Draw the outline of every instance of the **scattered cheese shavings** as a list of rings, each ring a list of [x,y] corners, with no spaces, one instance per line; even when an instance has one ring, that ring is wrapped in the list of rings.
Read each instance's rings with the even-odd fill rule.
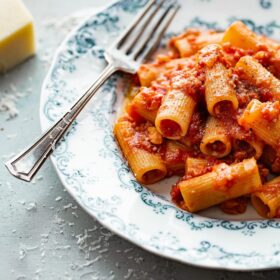
[[[37,206],[36,202],[32,202],[28,203],[28,205],[24,208],[28,211],[36,211],[37,210]]]
[[[25,205],[26,203],[26,201],[25,200],[21,200],[17,202],[21,203],[19,204]]]
[[[17,95],[4,93],[0,93],[1,98],[0,99],[0,112],[6,112],[8,116],[7,116],[6,120],[9,120],[14,118],[18,116],[19,113],[17,108],[16,106],[17,100],[18,102],[19,96]]]
[[[27,279],[25,275],[20,275],[16,277],[16,280],[26,280]]]
[[[28,247],[21,245],[20,248],[19,255],[19,259],[21,260],[25,258],[27,254],[27,252],[32,251],[38,249],[38,246]]]
[[[24,249],[20,249],[19,254],[19,258],[20,260],[24,259],[26,255],[26,251]]]
[[[125,253],[131,252],[134,248],[127,248],[129,249],[125,249],[124,252]]]
[[[0,92],[0,113],[4,113],[8,116],[6,116],[6,120],[10,120],[18,116],[19,112],[17,108],[17,104],[19,100],[32,92],[32,88],[28,88],[25,92],[20,91],[14,84],[10,84],[10,87],[2,92]]]
[[[62,219],[56,215],[55,215],[54,219],[54,223],[60,225],[64,225],[65,224],[65,220]]]
[[[129,279],[133,274],[134,270],[130,268],[129,268],[127,273],[124,277],[124,279]]]
[[[7,139],[11,139],[16,137],[18,135],[16,134],[6,134]]]
[[[72,212],[72,215],[76,217],[77,218],[78,218],[78,214],[76,212]]]

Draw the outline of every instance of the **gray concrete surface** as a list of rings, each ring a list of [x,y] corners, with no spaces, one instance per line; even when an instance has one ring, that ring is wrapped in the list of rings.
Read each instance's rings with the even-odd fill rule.
[[[15,279],[19,280],[32,279],[54,280],[59,279],[79,279],[83,280],[98,279],[169,279],[208,279],[212,280],[280,279],[280,271],[238,273],[201,269],[167,260],[153,255],[114,235],[100,225],[80,208],[64,189],[59,180],[50,162],[47,162],[34,183],[29,184],[19,181],[11,177],[1,163],[0,168],[0,279],[6,280]],[[40,133],[38,113],[41,85],[49,66],[50,60],[55,49],[65,35],[77,22],[80,17],[70,15],[80,10],[99,7],[109,2],[108,0],[70,0],[66,1],[56,0],[25,0],[26,4],[31,11],[35,18],[38,44],[38,52],[37,56],[18,67],[7,75],[0,77],[0,102],[4,99],[9,106],[15,104],[18,111],[17,117],[15,111],[6,111],[6,107],[0,105],[0,154],[2,162],[20,149]]]

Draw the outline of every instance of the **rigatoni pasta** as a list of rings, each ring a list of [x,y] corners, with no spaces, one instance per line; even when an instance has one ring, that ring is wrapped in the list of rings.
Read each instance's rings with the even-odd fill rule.
[[[148,65],[142,64],[144,65],[141,65],[138,71],[138,75],[141,86],[150,86],[150,85],[154,79],[155,80],[158,76],[160,72],[161,68],[162,67],[155,65]]]
[[[252,139],[250,139],[238,138],[238,136],[232,140],[233,144],[233,149],[236,151],[243,151],[257,159],[259,159],[262,155],[264,146],[264,142],[262,141],[257,137],[256,136]]]
[[[155,125],[159,132],[165,137],[169,139],[179,139],[186,135],[190,122],[193,113],[195,108],[196,104],[195,100],[190,96],[186,95],[182,90],[175,89],[169,91],[164,98],[160,107],[157,113],[155,121]]]
[[[217,205],[227,214],[240,214],[244,212],[250,199],[257,212],[265,218],[280,217],[280,177],[267,183],[269,173],[280,174],[280,83],[278,79],[280,75],[280,45],[268,38],[255,34],[241,22],[234,22],[225,32],[207,31],[192,28],[170,40],[168,53],[159,55],[150,63],[142,65],[132,80],[134,91],[125,103],[125,112],[117,121],[114,127],[114,134],[124,155],[136,178],[140,183],[150,184],[174,175],[182,176],[170,189],[171,200],[184,210],[195,212]]]
[[[228,165],[224,163],[214,166],[212,171],[208,173],[187,180],[183,180],[177,183],[183,197],[186,207],[189,211],[194,212],[216,205],[226,200],[242,196],[243,195],[249,194],[259,189],[262,185],[256,160],[252,158],[236,164]]]
[[[227,133],[227,131],[223,124],[223,123],[220,119],[210,116],[209,116],[207,121],[206,123],[206,127],[205,132],[200,145],[200,149],[203,154],[211,156],[218,158],[221,158],[227,155],[231,152],[231,140]]]
[[[257,35],[248,28],[245,24],[240,21],[237,21],[230,25],[228,29],[226,30],[222,39],[222,43],[228,43],[232,46],[247,50],[251,50],[256,51],[260,49],[262,41],[260,39]]]
[[[155,96],[155,92],[146,87],[142,87],[139,91],[137,95],[136,95],[128,106],[128,110],[130,114],[130,115],[137,114],[143,118],[150,121],[154,123],[158,109],[159,109],[163,95],[162,94],[158,94],[157,100],[154,96]],[[150,96],[151,97],[153,97],[151,102]]]
[[[115,125],[114,132],[116,137],[129,164],[132,169],[135,176],[138,181],[145,184],[150,184],[160,180],[160,179],[164,178],[167,172],[166,166],[161,158],[159,154],[153,153],[152,147],[147,147],[143,148],[139,142],[139,138],[145,136],[140,132],[136,131],[130,121],[124,119],[120,121]],[[135,134],[138,132],[139,135]]]
[[[162,157],[169,173],[181,175],[183,175],[185,170],[185,164],[189,149],[184,145],[180,143],[177,141],[171,140],[167,140],[164,146],[164,152]]]
[[[204,158],[200,158],[188,157],[186,161],[185,162],[185,173],[187,177],[193,177],[201,174],[204,173],[205,168],[207,168],[211,166],[208,161],[208,160]]]
[[[279,144],[280,136],[280,105],[279,101],[273,102],[267,102],[263,103],[256,99],[253,99],[248,105],[238,121],[240,125],[248,129],[252,129],[257,136],[266,143],[271,146],[276,148]]]
[[[267,218],[280,218],[280,177],[278,177],[263,185],[262,189],[252,194],[251,198],[253,206],[262,217]]]
[[[243,76],[251,83],[257,86],[263,87],[268,90],[269,90],[269,92],[275,99],[280,101],[280,81],[275,77],[265,68],[253,58],[250,56],[244,56],[237,63],[235,68],[240,71]]]
[[[221,114],[225,111],[231,110],[234,111],[238,108],[238,102],[234,88],[233,82],[229,76],[229,72],[226,68],[221,62],[217,62],[211,68],[206,70],[205,91],[205,98],[208,112],[213,116],[217,116]]]
[[[224,34],[221,32],[218,33],[210,30],[211,31],[206,31],[195,29],[189,29],[188,31],[184,33],[177,37],[172,38],[170,42],[170,45],[174,47],[179,53],[181,58],[182,57],[188,57],[192,55],[202,48],[210,44],[215,44],[220,42]]]

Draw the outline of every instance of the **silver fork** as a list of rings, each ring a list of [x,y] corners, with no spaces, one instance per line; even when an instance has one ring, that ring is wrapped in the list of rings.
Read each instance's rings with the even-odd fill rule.
[[[54,149],[58,142],[78,115],[104,82],[116,71],[121,71],[134,74],[142,62],[154,49],[157,45],[166,29],[169,25],[179,8],[179,6],[176,1],[167,1],[163,0],[159,1],[153,0],[149,0],[143,10],[114,44],[105,52],[105,58],[108,64],[94,83],[79,99],[64,116],[60,119],[51,127],[32,145],[16,156],[5,163],[6,166],[12,175],[29,183],[37,172]]]

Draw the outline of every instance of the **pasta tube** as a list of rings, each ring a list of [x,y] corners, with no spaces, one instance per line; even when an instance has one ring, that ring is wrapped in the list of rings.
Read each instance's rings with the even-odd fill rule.
[[[224,65],[220,62],[216,62],[211,69],[207,69],[206,73],[205,90],[205,95],[206,103],[208,111],[211,115],[216,116],[230,110],[234,110],[235,111],[238,107],[238,102],[234,88],[228,71]]]
[[[233,46],[240,48],[242,48],[248,50],[252,50],[256,51],[259,49],[260,45],[261,42],[259,37],[244,24],[240,21],[236,21],[227,28],[222,39],[222,43],[228,42]]]
[[[242,72],[243,75],[247,78],[250,83],[254,85],[263,87],[269,90],[273,97],[280,101],[280,80],[279,80],[275,77],[259,63],[253,58],[250,56],[243,56],[237,63],[235,67],[237,69]]]
[[[205,132],[201,142],[200,147],[201,152],[205,154],[206,155],[213,156],[219,158],[221,158],[225,156],[230,153],[231,149],[231,140],[227,134],[227,132],[221,120],[210,116],[207,121],[206,126]]]
[[[148,88],[142,87],[139,92],[133,99],[130,105],[128,110],[131,116],[135,112],[142,117],[147,120],[153,123],[154,123],[156,116],[158,110],[160,106],[162,98],[162,94],[156,94],[158,93],[153,90]]]
[[[215,44],[220,43],[223,37],[223,33],[219,33],[206,31],[207,32],[203,32],[197,36],[195,40],[192,40],[194,36],[190,34],[188,37],[188,35],[184,37],[180,37],[172,41],[175,47],[179,52],[180,56],[181,57],[187,57],[197,52],[197,51],[210,44]]]
[[[173,139],[177,140],[186,135],[196,104],[196,101],[190,96],[189,96],[182,91],[173,89],[168,92],[164,98],[160,107],[157,114],[155,121],[155,125],[159,132],[165,137],[169,139]]]
[[[117,139],[125,157],[127,160],[137,180],[141,183],[147,184],[151,184],[156,182],[164,178],[167,172],[166,166],[165,165],[159,154],[153,153],[146,150],[140,148],[135,145],[136,140],[133,138],[136,132],[132,125],[129,121],[123,120],[117,122],[114,127],[114,133]]]
[[[164,156],[164,161],[169,172],[172,172],[172,174],[177,174],[182,175],[184,174],[185,162],[188,155],[188,148],[184,145],[176,141],[170,140],[169,139],[166,144]]]
[[[138,76],[141,86],[146,86],[144,87],[150,86],[150,85],[154,79],[155,80],[159,75],[161,73],[162,67],[157,66],[152,64],[142,64],[139,68],[137,72]]]
[[[178,51],[180,55],[180,57],[187,57],[193,54],[194,54],[195,51],[193,50],[192,46],[188,40],[186,39],[188,38],[182,38],[174,40],[174,45],[175,47]]]
[[[224,163],[214,166],[212,171],[203,175],[189,179],[180,181],[178,184],[185,203],[186,208],[191,212],[196,212],[233,198],[249,194],[258,190],[261,186],[261,181],[257,164],[255,158],[247,159],[242,162],[230,165]]]
[[[207,173],[207,167],[209,166],[209,162],[205,159],[199,158],[188,157],[185,163],[185,174],[188,176],[193,177],[205,173],[204,171],[205,169]]]
[[[276,177],[276,178],[271,181],[270,181],[263,185],[262,189],[252,194],[251,199],[251,201],[254,207],[260,216],[264,217],[265,218],[273,218],[277,217],[280,218],[280,177]]]
[[[256,137],[253,138],[255,139],[245,139],[239,138],[241,139],[235,138],[233,141],[233,146],[234,150],[239,151],[243,151],[247,153],[247,156],[254,157],[257,159],[259,159],[262,155],[264,144],[261,140]]]
[[[280,135],[280,121],[279,117],[280,107],[279,101],[273,102],[267,102],[263,103],[256,99],[253,99],[248,105],[245,110],[241,116],[238,120],[238,123],[242,126],[247,129],[252,129],[255,134],[262,140],[273,147],[277,147],[279,145]]]

